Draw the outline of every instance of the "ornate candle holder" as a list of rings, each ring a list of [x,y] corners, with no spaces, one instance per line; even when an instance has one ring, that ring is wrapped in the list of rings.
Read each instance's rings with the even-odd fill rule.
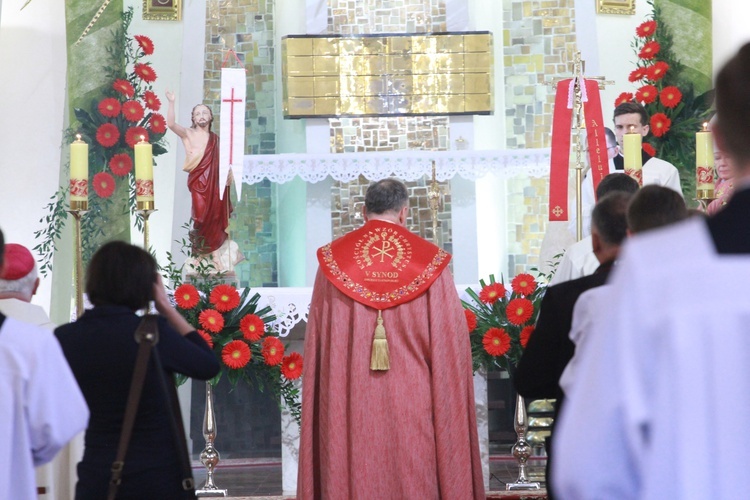
[[[70,202],[70,209],[66,211],[74,217],[74,245],[75,257],[74,267],[75,271],[74,276],[74,282],[76,298],[76,318],[80,318],[84,311],[83,292],[83,287],[82,283],[83,273],[82,248],[81,225],[81,219],[88,211],[88,201],[82,201],[76,200]]]
[[[149,238],[149,225],[148,223],[150,215],[156,211],[154,201],[137,201],[136,207],[136,211],[139,216],[143,222],[144,250],[149,251],[149,247],[150,243]]]
[[[436,179],[436,163],[434,159],[432,162],[432,179],[428,191],[428,196],[432,219],[433,242],[440,247],[437,228],[438,224],[437,218],[441,194],[439,185]]]
[[[517,440],[512,448],[512,452],[518,463],[519,473],[516,482],[506,484],[506,490],[540,490],[540,482],[533,482],[529,480],[526,474],[526,465],[532,450],[526,439],[527,421],[527,414],[524,397],[517,395],[516,400],[514,423],[514,429],[517,435]]]
[[[201,461],[206,468],[207,476],[203,487],[196,491],[196,497],[226,497],[228,493],[226,489],[221,489],[216,486],[214,482],[214,471],[216,466],[220,460],[220,454],[214,447],[214,441],[216,437],[216,423],[213,402],[213,395],[211,383],[207,380],[206,385],[206,405],[203,424],[203,435],[206,442],[205,448],[200,455]]]

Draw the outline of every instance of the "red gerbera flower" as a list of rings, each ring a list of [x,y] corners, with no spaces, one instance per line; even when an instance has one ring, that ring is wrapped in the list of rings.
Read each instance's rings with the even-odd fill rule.
[[[646,73],[649,80],[653,81],[657,81],[664,77],[670,66],[665,62],[659,61],[646,68]]]
[[[645,68],[636,68],[636,69],[630,72],[628,79],[629,81],[634,83],[641,80],[645,77],[647,73]]]
[[[133,149],[136,144],[141,141],[142,137],[145,141],[149,141],[149,135],[147,130],[143,127],[135,126],[130,128],[126,131],[125,138],[126,143]]]
[[[644,38],[648,38],[654,34],[657,27],[656,21],[652,20],[651,21],[647,21],[643,23],[636,28],[636,33],[638,37]]]
[[[134,38],[137,42],[144,53],[144,55],[149,55],[153,54],[154,50],[154,46],[153,42],[149,37],[141,35],[135,35]]]
[[[158,113],[153,113],[149,120],[149,126],[150,130],[156,134],[160,134],[166,132],[166,125],[164,117]]]
[[[105,98],[98,104],[98,109],[101,114],[106,117],[115,117],[119,115],[121,108],[120,102],[114,98]]]
[[[657,41],[653,40],[646,43],[642,48],[638,54],[640,58],[647,60],[653,59],[657,55],[660,50],[660,45]]]
[[[615,101],[615,107],[623,103],[630,102],[633,100],[634,96],[632,93],[626,92],[624,92],[619,95]]]
[[[147,108],[154,111],[158,111],[161,105],[161,101],[155,93],[148,90],[144,92],[143,99]]]
[[[509,322],[515,325],[521,325],[527,322],[532,317],[534,309],[533,303],[529,300],[524,298],[517,298],[510,301],[506,309],[507,318]]]
[[[500,356],[505,354],[509,351],[511,344],[511,338],[504,329],[495,327],[488,329],[483,338],[482,342],[485,350],[492,356]]]
[[[660,100],[661,104],[668,108],[675,108],[680,102],[682,98],[682,94],[680,90],[675,86],[668,86],[663,88],[660,94]]]
[[[113,83],[113,88],[117,91],[129,98],[134,95],[134,89],[131,83],[126,80],[118,79]]]
[[[130,155],[124,153],[120,153],[115,155],[110,159],[109,164],[110,169],[114,175],[120,176],[124,176],[128,174],[132,170],[133,164]]]
[[[302,376],[303,362],[302,356],[295,352],[283,358],[282,363],[281,371],[285,378],[289,380],[294,380]]]
[[[134,66],[134,72],[144,81],[150,83],[155,81],[157,77],[155,72],[149,64],[139,63]]]
[[[663,113],[657,113],[651,116],[650,123],[650,129],[655,137],[661,137],[669,131],[671,124],[671,120]]]
[[[658,95],[658,90],[655,86],[651,85],[645,85],[636,91],[635,98],[639,101],[645,104],[651,103],[655,101]]]
[[[130,100],[123,103],[122,108],[122,113],[124,117],[127,121],[135,123],[142,119],[144,115],[144,110],[141,104],[137,101]]]
[[[199,303],[200,297],[198,290],[192,284],[182,284],[174,291],[175,300],[179,308],[184,309],[192,309]]]
[[[226,345],[222,350],[222,360],[225,364],[225,365],[231,369],[240,369],[247,365],[252,356],[249,346],[244,342],[240,340],[234,340],[226,344]]]
[[[470,333],[474,331],[476,329],[477,325],[477,320],[476,316],[474,312],[468,309],[464,309],[464,312],[467,323],[468,329]]]
[[[226,312],[230,311],[238,306],[240,301],[240,296],[237,290],[233,286],[226,284],[219,284],[211,292],[209,298],[209,302],[214,305],[219,312]]]
[[[210,332],[215,333],[219,333],[223,329],[224,325],[224,319],[222,315],[217,311],[212,309],[206,309],[201,312],[198,319],[201,326]]]
[[[649,143],[643,141],[642,148],[646,153],[652,157],[656,157],[656,151],[654,147]]]
[[[240,330],[245,338],[253,342],[259,340],[265,332],[265,324],[261,318],[254,314],[248,314],[243,317],[240,322]]]
[[[115,189],[115,181],[113,177],[108,173],[104,172],[100,172],[93,176],[93,187],[96,194],[102,198],[106,198],[110,197],[113,193]]]
[[[197,332],[206,342],[209,346],[209,347],[213,349],[214,345],[213,339],[212,339],[211,335],[203,330],[198,329]]]
[[[529,295],[535,291],[537,284],[533,276],[524,273],[518,275],[512,280],[511,285],[514,292],[521,295]]]
[[[108,123],[104,123],[97,128],[96,139],[103,147],[108,148],[114,146],[118,141],[120,137],[120,133],[118,129],[114,124]]]
[[[526,347],[528,343],[530,337],[533,332],[534,332],[535,328],[534,326],[527,326],[522,329],[522,330],[519,336],[519,341],[522,347]]]
[[[505,296],[506,292],[505,288],[502,283],[496,283],[498,282],[485,286],[480,292],[479,297],[482,302],[489,304],[493,304],[498,300]]]
[[[262,353],[265,363],[270,366],[275,366],[282,362],[284,355],[284,347],[282,342],[276,337],[267,337],[263,342]]]

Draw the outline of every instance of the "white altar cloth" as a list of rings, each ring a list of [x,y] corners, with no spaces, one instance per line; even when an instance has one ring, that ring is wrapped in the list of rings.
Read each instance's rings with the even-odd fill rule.
[[[392,177],[413,181],[432,174],[432,162],[435,161],[437,181],[446,181],[457,175],[472,181],[491,172],[504,179],[521,174],[533,177],[541,177],[549,173],[550,148],[536,149],[498,150],[456,150],[446,151],[404,150],[388,152],[305,154],[249,155],[244,156],[243,183],[254,184],[266,179],[276,183],[286,183],[297,177],[311,183],[319,182],[330,176],[335,180],[345,182],[355,180],[360,174],[371,181]]]

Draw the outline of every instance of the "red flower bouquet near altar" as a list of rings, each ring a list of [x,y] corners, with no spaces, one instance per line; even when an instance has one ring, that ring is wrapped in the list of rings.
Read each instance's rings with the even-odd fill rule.
[[[221,283],[219,277],[208,268],[197,268],[198,274],[194,283],[182,283],[182,271],[168,255],[169,264],[165,269],[165,281],[173,284],[173,295],[177,309],[198,332],[212,349],[222,367],[222,372],[210,382],[215,385],[221,377],[226,375],[231,384],[235,385],[242,380],[263,390],[269,388],[278,397],[283,398],[292,415],[299,420],[301,409],[298,390],[293,381],[300,377],[303,361],[302,356],[295,352],[287,353],[282,341],[271,324],[276,318],[269,307],[259,308],[260,294],[251,294],[249,288],[239,292],[233,285]],[[177,376],[178,383],[185,382],[185,377]]]
[[[532,275],[524,273],[516,276],[511,282],[510,290],[501,282],[496,282],[492,274],[487,284],[481,279],[479,293],[470,287],[467,291],[472,300],[462,301],[470,334],[474,371],[483,366],[489,370],[502,369],[508,370],[517,364],[532,333],[539,313],[539,308],[545,289]]]
[[[113,83],[106,87],[101,96],[92,100],[89,108],[75,108],[74,113],[79,123],[68,130],[70,137],[79,132],[89,144],[89,164],[92,169],[91,175],[102,173],[113,174],[115,183],[124,182],[128,185],[133,163],[134,146],[142,136],[152,143],[153,156],[157,156],[166,152],[162,139],[167,131],[164,117],[158,113],[161,103],[151,87],[157,79],[157,73],[146,59],[154,53],[155,48],[151,39],[144,35],[129,36],[127,32],[132,16],[132,9],[123,13],[123,31],[113,52],[122,51],[121,57],[114,58],[118,63],[106,69]],[[100,197],[112,196],[110,190],[93,190]],[[122,156],[130,158],[129,164]],[[94,198],[89,203],[97,203]]]
[[[673,38],[663,19],[661,8],[652,0],[647,1],[653,8],[652,16],[636,28],[632,46],[637,59],[635,69],[630,72],[628,80],[636,86],[633,92],[622,92],[616,99],[614,106],[633,100],[643,104],[650,118],[650,133],[643,142],[643,149],[649,154],[669,162],[676,166],[680,172],[685,196],[694,189],[695,134],[706,119],[712,98],[709,91],[697,97],[690,82],[692,77],[672,51]]]

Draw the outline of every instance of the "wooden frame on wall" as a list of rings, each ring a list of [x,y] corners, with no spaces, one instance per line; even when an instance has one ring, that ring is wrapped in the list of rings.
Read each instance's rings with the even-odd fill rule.
[[[181,0],[143,0],[143,20],[178,21],[181,19]]]
[[[596,12],[601,14],[635,15],[635,0],[596,0]]]

